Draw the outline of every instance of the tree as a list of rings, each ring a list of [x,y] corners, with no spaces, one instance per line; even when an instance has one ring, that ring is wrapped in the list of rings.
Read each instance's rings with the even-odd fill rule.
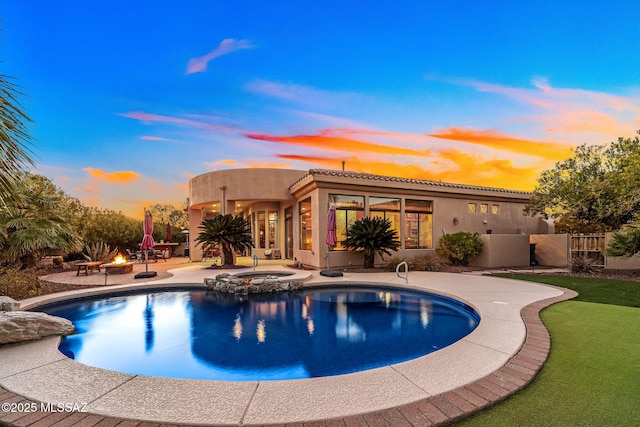
[[[530,215],[542,214],[546,218],[550,217],[556,219],[556,232],[599,232],[617,230],[632,220],[634,213],[640,209],[640,176],[637,172],[640,167],[640,137],[633,138],[620,138],[608,147],[582,145],[575,148],[573,157],[558,163],[551,169],[543,172],[524,212]]]
[[[17,203],[19,196],[17,189],[18,177],[25,165],[33,165],[31,148],[32,140],[28,133],[26,124],[32,122],[23,111],[18,99],[22,94],[8,76],[0,74],[0,205],[0,209],[5,208],[9,202]]]
[[[183,229],[188,228],[189,222],[188,224],[189,218],[184,208],[176,208],[175,206],[168,204],[156,204],[148,208],[152,215],[155,223],[169,224],[169,225]]]
[[[83,206],[78,212],[78,216],[72,219],[72,223],[85,242],[85,243],[90,244],[106,243],[123,251],[127,248],[137,248],[139,243],[142,241],[143,233],[142,221],[126,216],[122,213],[114,210]]]
[[[376,254],[382,257],[384,254],[391,255],[391,251],[397,251],[400,246],[398,238],[397,232],[391,228],[391,222],[387,219],[376,217],[365,217],[355,221],[347,230],[347,236],[343,244],[349,248],[364,252],[364,268],[373,268]]]
[[[19,265],[22,269],[34,265],[42,256],[51,255],[64,255],[70,252],[81,250],[82,242],[65,217],[60,215],[62,199],[56,194],[51,192],[49,187],[50,181],[41,176],[28,174],[20,174],[15,191],[19,201],[6,204],[5,209],[0,211],[0,257],[5,263]]]
[[[245,250],[253,247],[251,235],[251,224],[243,218],[238,216],[234,217],[230,214],[220,215],[212,219],[207,219],[203,221],[199,227],[201,231],[195,241],[196,243],[200,243],[205,251],[218,247],[222,249],[224,267],[232,267],[234,264],[234,258],[233,253],[237,250]]]

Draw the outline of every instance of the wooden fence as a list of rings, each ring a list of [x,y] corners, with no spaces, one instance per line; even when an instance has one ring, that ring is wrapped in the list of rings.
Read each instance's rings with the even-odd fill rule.
[[[593,259],[596,266],[603,267],[605,266],[605,258],[604,254],[605,244],[605,233],[599,234],[583,234],[571,235],[570,240],[570,257],[569,264],[571,265],[572,260],[578,257],[585,257]]]

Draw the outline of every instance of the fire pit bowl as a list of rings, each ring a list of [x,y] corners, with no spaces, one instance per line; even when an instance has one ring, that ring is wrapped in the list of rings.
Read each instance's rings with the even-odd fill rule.
[[[133,262],[125,262],[123,263],[116,263],[104,264],[102,265],[105,269],[108,274],[125,274],[133,272]]]

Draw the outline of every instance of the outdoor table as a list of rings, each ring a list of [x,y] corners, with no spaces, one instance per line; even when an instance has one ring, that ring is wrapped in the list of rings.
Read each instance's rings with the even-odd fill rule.
[[[98,272],[101,272],[100,267],[102,263],[101,261],[92,261],[90,262],[82,262],[77,264],[78,269],[77,272],[77,276],[79,276],[82,270],[83,274],[87,276],[89,272],[93,272],[97,267]]]

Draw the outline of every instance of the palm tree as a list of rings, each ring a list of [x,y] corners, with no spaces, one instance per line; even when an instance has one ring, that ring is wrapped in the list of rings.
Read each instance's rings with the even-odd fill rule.
[[[22,269],[33,265],[43,256],[50,255],[64,255],[70,252],[79,251],[82,247],[82,241],[75,232],[66,217],[60,215],[62,199],[56,194],[51,192],[45,178],[37,175],[25,174],[17,174],[19,178],[15,189],[19,202],[6,204],[4,209],[0,209],[0,258],[6,263],[19,265]]]
[[[212,219],[204,220],[199,227],[201,231],[195,241],[202,244],[205,251],[219,246],[222,250],[224,267],[231,267],[235,264],[233,254],[235,250],[240,250],[249,249],[253,247],[251,235],[251,224],[243,218],[238,216],[234,217],[230,214],[218,216]]]
[[[375,255],[378,254],[383,258],[383,254],[391,255],[391,250],[397,251],[400,246],[396,230],[391,229],[391,222],[387,219],[376,217],[365,217],[354,222],[347,230],[347,237],[343,244],[347,247],[364,252],[364,268],[374,268]]]
[[[21,95],[16,86],[7,75],[0,74],[0,209],[4,208],[9,204],[18,202],[19,195],[16,190],[19,175],[25,165],[33,165],[31,158],[32,153],[30,148],[32,144],[31,139],[27,132],[26,123],[32,122],[22,110],[22,106],[17,99]]]

